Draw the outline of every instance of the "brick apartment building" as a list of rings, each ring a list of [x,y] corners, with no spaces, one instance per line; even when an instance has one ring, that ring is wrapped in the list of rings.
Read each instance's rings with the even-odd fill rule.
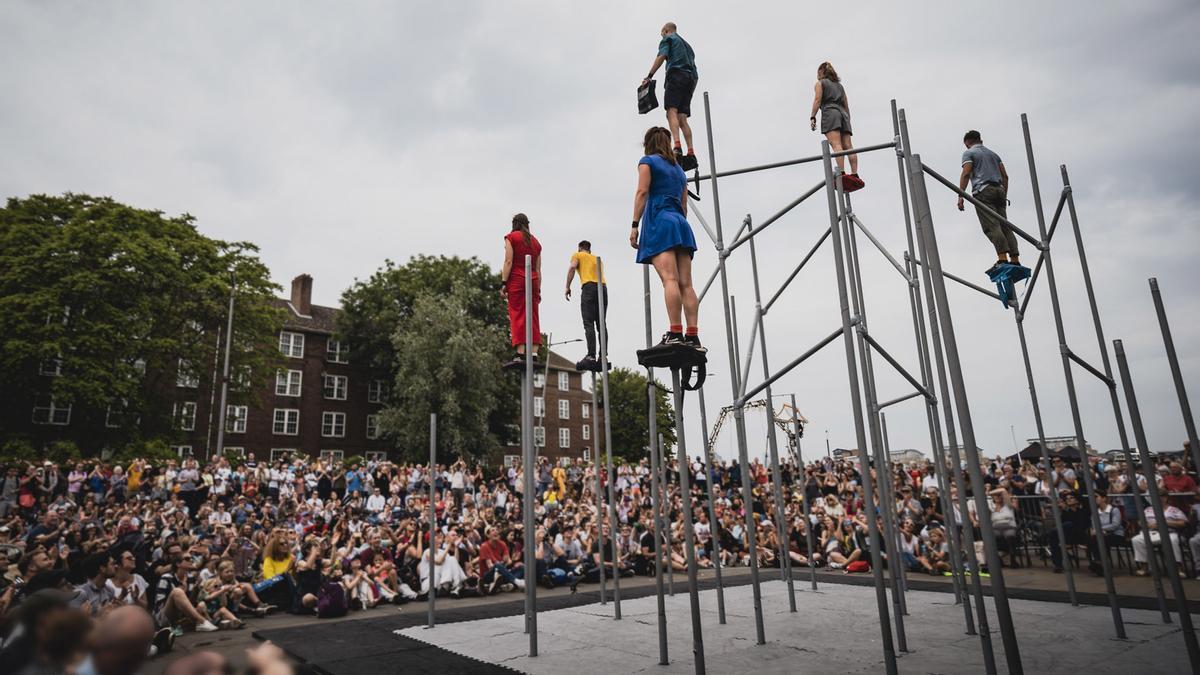
[[[336,459],[359,455],[369,458],[387,458],[393,446],[378,434],[378,419],[389,385],[389,375],[353,363],[348,346],[337,341],[335,334],[339,308],[312,305],[313,277],[303,273],[292,281],[290,297],[274,299],[286,316],[276,342],[284,360],[275,378],[268,382],[256,405],[228,405],[224,446],[226,453],[254,453],[259,460],[296,452]],[[549,367],[536,373],[535,438],[540,454],[554,460],[592,457],[591,395],[580,372],[564,357],[552,353]],[[182,434],[174,449],[181,455],[205,459],[216,452],[221,361],[216,358],[200,368],[192,367],[177,374],[173,393],[175,418]],[[31,420],[33,436],[40,444],[68,436],[73,414],[70,406],[56,408],[41,397],[35,402]],[[519,441],[506,448],[493,461],[520,456]],[[548,371],[550,386],[544,386]]]

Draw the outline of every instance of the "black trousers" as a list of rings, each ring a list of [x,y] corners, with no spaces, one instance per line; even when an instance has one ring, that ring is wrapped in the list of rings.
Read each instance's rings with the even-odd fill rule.
[[[599,298],[598,285],[603,287],[605,310],[605,319],[607,313],[609,301],[606,285],[602,285],[595,282],[582,283],[580,299],[581,303],[581,312],[587,346],[587,354],[591,357],[596,357],[598,353],[596,343],[600,320]],[[608,335],[605,331],[604,340],[606,347],[608,343]]]

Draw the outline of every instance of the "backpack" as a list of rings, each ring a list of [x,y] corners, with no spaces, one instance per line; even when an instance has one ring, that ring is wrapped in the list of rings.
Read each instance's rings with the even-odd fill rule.
[[[317,601],[317,618],[335,618],[345,616],[348,612],[348,605],[345,588],[339,583],[334,581],[327,581],[320,588]]]

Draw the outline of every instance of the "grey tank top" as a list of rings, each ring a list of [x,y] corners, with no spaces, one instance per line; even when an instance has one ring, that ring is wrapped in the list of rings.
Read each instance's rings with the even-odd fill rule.
[[[836,106],[844,109],[845,105],[844,101],[845,97],[844,87],[838,82],[835,82],[829,79],[821,79],[822,89],[821,107],[832,106]]]

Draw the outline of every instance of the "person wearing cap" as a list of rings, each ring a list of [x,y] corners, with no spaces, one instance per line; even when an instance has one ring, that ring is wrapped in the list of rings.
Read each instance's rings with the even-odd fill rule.
[[[964,135],[963,142],[967,149],[962,153],[959,189],[965,191],[970,183],[972,196],[1000,217],[999,219],[976,206],[976,213],[984,234],[993,245],[997,255],[997,262],[988,270],[989,274],[1000,265],[1008,264],[1019,265],[1019,253],[1017,239],[1011,227],[1005,223],[1009,177],[1001,157],[983,144],[980,132],[970,129]],[[964,198],[960,196],[957,201],[958,210],[965,211]]]
[[[577,272],[580,280],[580,309],[584,328],[588,355],[576,365],[579,370],[596,370],[599,366],[597,359],[597,331],[606,327],[606,316],[608,308],[608,298],[606,280],[601,278],[597,257],[591,253],[591,241],[583,240],[578,243],[577,251],[571,256],[566,280],[565,297],[569,302],[572,292],[572,283]],[[601,320],[599,301],[603,293],[605,321]],[[606,331],[603,337],[607,347],[608,336]]]

